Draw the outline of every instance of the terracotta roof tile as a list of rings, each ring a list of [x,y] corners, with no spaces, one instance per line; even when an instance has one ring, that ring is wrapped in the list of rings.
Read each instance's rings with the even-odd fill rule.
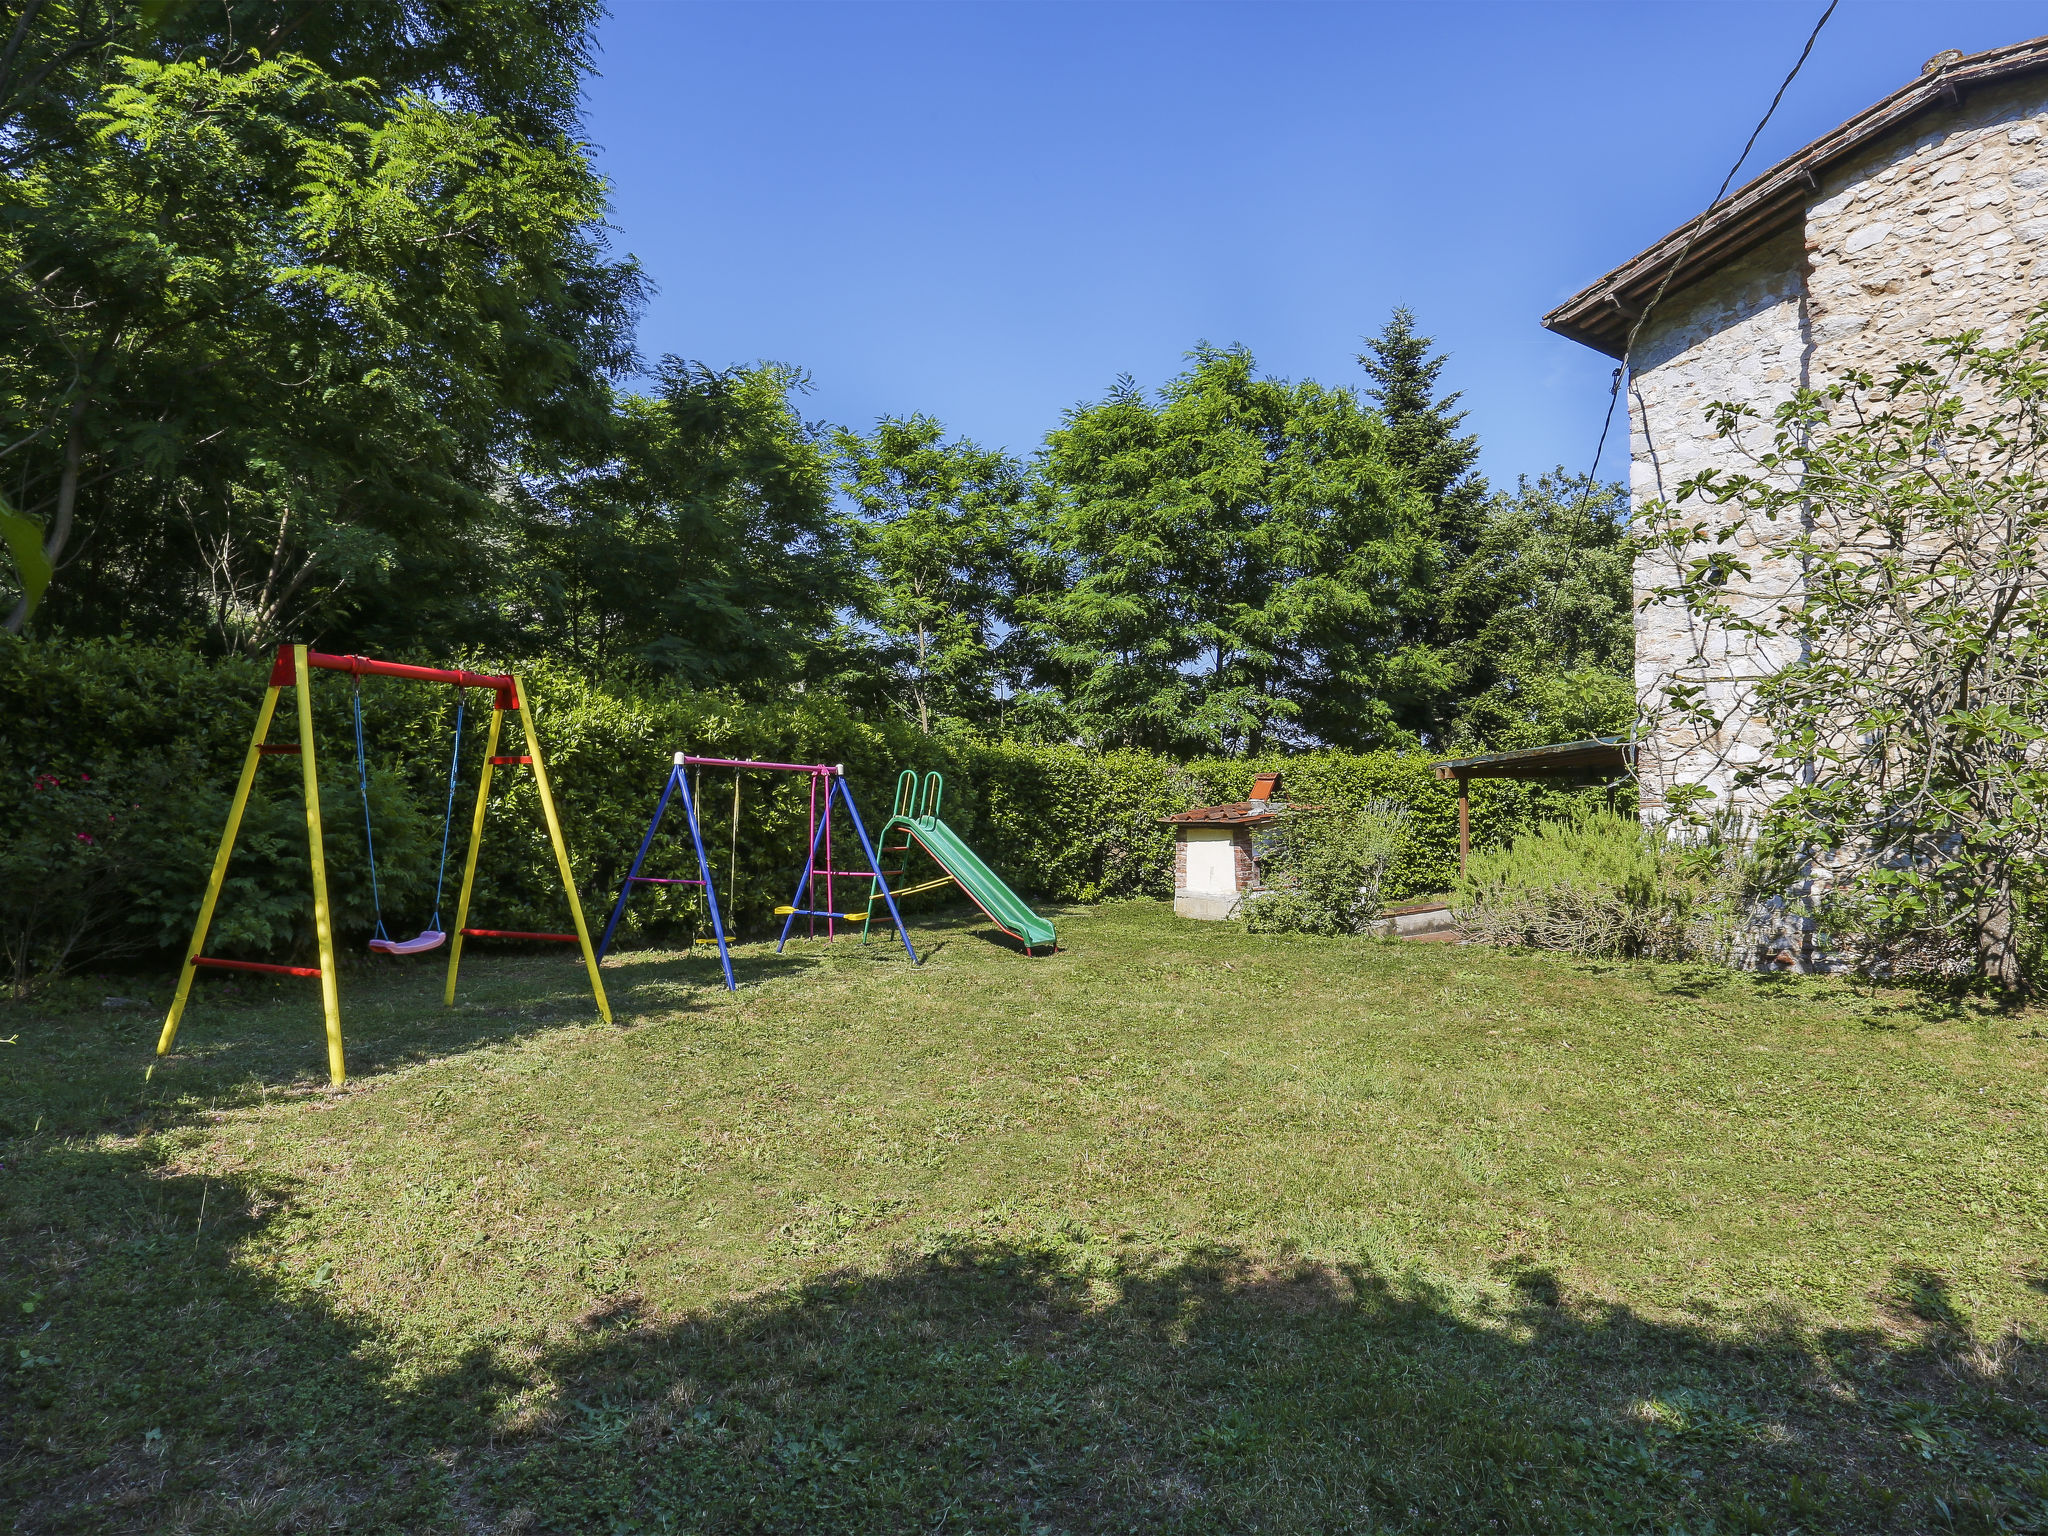
[[[1268,801],[1238,801],[1222,805],[1195,808],[1160,818],[1163,824],[1242,824],[1274,820],[1281,808]]]

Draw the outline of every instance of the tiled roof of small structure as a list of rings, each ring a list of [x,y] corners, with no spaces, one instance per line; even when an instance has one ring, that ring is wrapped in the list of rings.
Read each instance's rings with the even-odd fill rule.
[[[1159,818],[1163,824],[1216,824],[1229,825],[1273,821],[1281,809],[1268,801],[1243,801],[1214,806],[1195,808]]]
[[[1721,199],[1695,226],[1690,221],[1543,316],[1544,327],[1614,357],[1620,358],[1629,330],[1683,252],[1684,264],[1672,283],[1674,290],[1716,271],[1781,230],[1799,222],[1820,188],[1819,174],[1934,109],[1957,109],[1973,89],[2048,69],[2048,36],[1968,55],[1944,54],[1930,60],[1922,75]]]

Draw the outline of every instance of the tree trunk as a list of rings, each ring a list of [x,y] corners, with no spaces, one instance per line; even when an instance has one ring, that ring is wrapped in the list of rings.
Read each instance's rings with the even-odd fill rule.
[[[72,405],[65,439],[64,462],[56,502],[55,513],[45,542],[44,553],[53,570],[67,543],[72,527],[82,459],[83,436],[82,423],[86,402],[82,395]],[[5,632],[18,635],[25,625],[30,611],[28,597],[24,593],[4,623]]]
[[[2029,978],[2023,973],[2020,950],[2020,928],[2014,895],[2008,886],[1997,890],[1979,906],[1976,916],[1977,957],[1979,973],[2008,994],[2025,994],[2030,990]]]

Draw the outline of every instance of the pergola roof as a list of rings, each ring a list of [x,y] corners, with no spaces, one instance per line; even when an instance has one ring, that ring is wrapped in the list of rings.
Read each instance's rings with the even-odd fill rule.
[[[1594,775],[1623,772],[1628,769],[1633,751],[1619,736],[1584,740],[1507,752],[1444,760],[1434,767],[1438,779],[1501,778],[1529,780],[1574,775]]]

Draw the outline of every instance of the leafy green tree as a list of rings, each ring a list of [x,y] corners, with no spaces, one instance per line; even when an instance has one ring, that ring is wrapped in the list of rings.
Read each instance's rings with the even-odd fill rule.
[[[879,639],[899,708],[928,735],[945,718],[987,724],[1000,711],[999,657],[1015,553],[1027,536],[1032,494],[1022,466],[1005,454],[962,439],[946,440],[939,421],[923,415],[884,419],[867,435],[842,430],[834,436],[842,489],[857,515],[850,528],[864,577],[859,609]]]
[[[530,524],[513,584],[529,614],[522,647],[566,658],[587,673],[623,667],[686,680],[694,685],[746,689],[798,680],[840,609],[853,599],[851,550],[832,505],[830,454],[822,430],[803,421],[794,399],[808,384],[801,371],[775,364],[718,371],[671,356],[657,370],[658,393],[621,400],[612,453],[599,466],[527,481],[521,490]]]
[[[1401,598],[1427,556],[1422,507],[1386,457],[1386,428],[1348,391],[1260,377],[1247,350],[1203,345],[1153,402],[1123,379],[1104,400],[1074,409],[1047,441],[1040,470],[1062,503],[1053,543],[1070,565],[1067,583],[1019,605],[1025,620],[1043,636],[1042,676],[1066,696],[1079,729],[1099,741],[1172,750],[1258,750],[1271,740],[1308,738],[1361,746],[1405,739],[1380,696],[1389,644],[1401,633]]]
[[[224,644],[258,649],[286,629],[375,638],[415,634],[487,592],[508,464],[578,450],[606,421],[607,375],[628,365],[638,271],[607,259],[599,234],[604,188],[570,140],[588,6],[540,7],[485,27],[486,8],[457,4],[417,17],[409,6],[346,6],[108,9],[96,48],[65,49],[30,27],[51,67],[9,99],[21,118],[0,183],[0,313],[14,342],[0,362],[0,464],[10,502],[41,529],[43,553],[59,567],[52,617],[69,628],[183,633],[204,625]],[[258,50],[287,37],[319,57]],[[7,621],[16,630],[28,619],[25,589]]]
[[[1486,501],[1472,550],[1445,580],[1441,603],[1449,633],[1465,637],[1449,649],[1460,694],[1451,699],[1446,741],[1482,750],[1531,746],[1625,732],[1633,719],[1633,546],[1627,534],[1627,491],[1619,484],[1589,485],[1560,469]]]

